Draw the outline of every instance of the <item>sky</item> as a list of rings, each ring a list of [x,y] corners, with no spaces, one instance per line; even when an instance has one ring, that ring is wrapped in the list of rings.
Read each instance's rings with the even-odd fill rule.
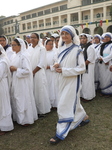
[[[15,0],[2,0],[0,6],[1,4],[0,11],[0,16],[5,16],[7,17],[15,15],[20,15],[18,14],[32,9],[33,9],[49,4],[60,1],[61,0],[17,0],[19,1]]]

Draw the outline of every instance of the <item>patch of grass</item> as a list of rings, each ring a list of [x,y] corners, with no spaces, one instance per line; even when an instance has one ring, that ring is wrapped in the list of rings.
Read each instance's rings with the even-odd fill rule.
[[[44,119],[37,120],[34,124],[28,127],[23,127],[19,125],[16,123],[14,123],[15,129],[11,132],[8,133],[3,136],[0,137],[0,150],[111,150],[112,148],[112,98],[108,98],[100,97],[98,93],[96,97],[93,101],[92,101],[88,103],[83,103],[82,101],[82,104],[90,118],[91,122],[87,125],[83,127],[79,127],[76,129],[70,132],[65,140],[61,142],[57,145],[50,145],[49,140],[51,137],[55,135],[56,126],[57,120],[57,115],[56,111],[53,111],[48,114],[47,115]]]

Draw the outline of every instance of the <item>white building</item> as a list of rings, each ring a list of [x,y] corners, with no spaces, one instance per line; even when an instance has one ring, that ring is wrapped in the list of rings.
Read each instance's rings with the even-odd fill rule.
[[[93,35],[97,33],[101,34],[108,31],[112,33],[112,0],[61,0],[61,1],[48,5],[20,13],[19,16],[13,16],[4,18],[0,20],[0,24],[4,30],[5,35],[9,38],[10,42],[15,36],[18,36],[24,39],[26,35],[28,35],[34,32],[38,33],[41,37],[44,36],[49,33],[59,32],[61,27],[65,25],[71,25],[75,27],[73,28],[76,28],[78,34],[82,33],[83,32]]]

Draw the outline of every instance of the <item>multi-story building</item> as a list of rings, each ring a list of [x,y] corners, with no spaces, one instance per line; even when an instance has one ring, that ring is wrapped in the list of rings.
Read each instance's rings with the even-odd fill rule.
[[[51,34],[55,32],[59,32],[61,27],[65,25],[73,25],[79,35],[81,32],[88,33],[92,35],[93,35],[97,33],[101,34],[105,32],[112,32],[112,0],[77,0],[79,1],[73,0],[61,0],[61,1],[48,5],[20,13],[18,16],[14,16],[2,18],[0,21],[0,25],[1,25],[4,31],[4,34],[8,37],[10,41],[16,36],[18,36],[24,39],[26,35],[28,35],[34,32],[39,33],[41,37],[47,34]]]

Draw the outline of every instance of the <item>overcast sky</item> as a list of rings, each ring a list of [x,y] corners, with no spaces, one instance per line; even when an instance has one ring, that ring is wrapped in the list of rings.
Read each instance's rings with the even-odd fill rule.
[[[42,6],[56,2],[61,1],[59,0],[1,0],[0,7],[0,16],[6,16],[6,17],[14,15],[19,15],[19,13],[21,13],[25,11],[31,10],[32,9],[37,8],[41,6]]]

